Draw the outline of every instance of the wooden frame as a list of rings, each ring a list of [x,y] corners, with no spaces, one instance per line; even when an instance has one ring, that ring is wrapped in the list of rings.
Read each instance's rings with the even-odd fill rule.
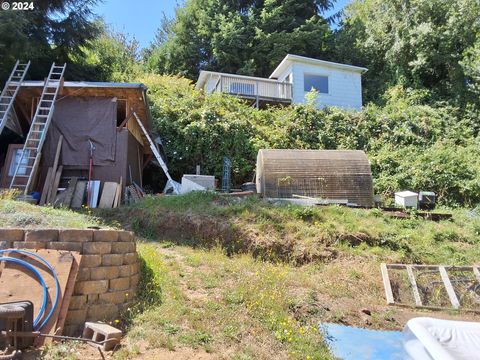
[[[404,264],[389,264],[383,263],[380,265],[387,304],[392,305],[411,307],[423,308],[435,310],[449,310],[447,309],[463,310],[473,312],[480,312],[480,309],[468,309],[461,307],[461,304],[450,279],[447,270],[464,271],[472,271],[478,283],[480,284],[480,271],[479,266],[460,266],[426,265]],[[423,304],[413,270],[423,270],[438,271],[441,278],[442,282],[452,307],[430,306]],[[415,301],[415,305],[412,305],[396,302],[393,294],[392,287],[388,271],[389,269],[394,270],[406,270],[410,285],[413,297]]]

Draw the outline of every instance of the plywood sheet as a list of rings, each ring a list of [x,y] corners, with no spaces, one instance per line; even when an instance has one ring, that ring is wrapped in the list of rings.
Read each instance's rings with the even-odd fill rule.
[[[73,292],[73,288],[81,258],[80,253],[52,250],[27,250],[37,254],[49,262],[56,272],[60,287],[58,304],[52,316],[46,325],[42,328],[42,332],[51,334],[56,333],[59,326],[63,326],[64,314],[59,324],[59,315],[65,312],[68,308],[69,300]],[[34,318],[37,315],[43,300],[43,292],[42,287],[34,274],[22,266],[5,261],[0,276],[0,302],[5,302],[31,300],[34,305]],[[46,284],[48,291],[48,296],[45,314],[48,314],[55,299],[55,281],[47,267],[33,256],[15,253],[8,253],[3,255],[18,258],[32,264],[36,268],[43,278]],[[41,344],[44,339],[39,337],[37,344]]]
[[[98,205],[99,208],[112,208],[116,193],[118,185],[116,182],[105,182],[103,188],[102,194]]]

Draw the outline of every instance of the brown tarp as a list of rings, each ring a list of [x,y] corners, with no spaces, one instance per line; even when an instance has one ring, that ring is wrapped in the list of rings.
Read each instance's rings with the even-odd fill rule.
[[[48,164],[52,164],[60,134],[64,136],[60,160],[61,165],[84,166],[89,166],[90,149],[89,140],[94,144],[93,161],[94,165],[106,166],[114,165],[116,141],[116,121],[117,105],[116,98],[96,97],[68,97],[58,101],[55,105],[53,117],[47,135],[43,150],[44,161]]]

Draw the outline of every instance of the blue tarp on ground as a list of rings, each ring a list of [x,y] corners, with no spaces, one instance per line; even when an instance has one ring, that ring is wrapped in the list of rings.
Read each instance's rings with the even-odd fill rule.
[[[343,325],[330,323],[323,323],[318,326],[325,337],[327,343],[331,349],[334,356],[344,360],[403,360],[405,357],[402,346],[403,337],[402,332],[396,331],[381,331],[358,328],[351,327]]]

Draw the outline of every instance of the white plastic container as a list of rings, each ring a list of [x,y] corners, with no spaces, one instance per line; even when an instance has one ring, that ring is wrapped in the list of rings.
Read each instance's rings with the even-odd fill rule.
[[[404,336],[403,345],[408,360],[475,360],[480,359],[480,323],[476,322],[455,321],[438,319],[423,317],[419,317],[408,321],[403,331]]]
[[[418,193],[417,193],[410,191],[402,191],[400,192],[396,192],[395,195],[395,204],[402,207],[407,208],[417,208],[418,206]]]

